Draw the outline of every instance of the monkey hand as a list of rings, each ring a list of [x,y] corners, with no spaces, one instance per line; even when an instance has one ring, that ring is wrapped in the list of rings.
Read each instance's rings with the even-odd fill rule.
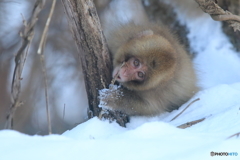
[[[116,108],[116,101],[119,101],[123,96],[123,94],[119,86],[114,85],[110,85],[109,88],[111,89],[103,89],[99,91],[99,96],[100,102],[99,107],[104,108],[102,109],[107,109],[111,110],[115,108]]]

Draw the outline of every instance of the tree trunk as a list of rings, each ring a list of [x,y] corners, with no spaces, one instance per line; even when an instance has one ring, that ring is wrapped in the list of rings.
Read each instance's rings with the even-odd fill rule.
[[[76,43],[79,51],[79,56],[81,60],[83,70],[86,89],[88,98],[89,106],[89,118],[95,116],[99,116],[101,109],[97,106],[99,105],[98,92],[99,90],[104,88],[109,85],[111,80],[112,64],[109,52],[101,27],[100,23],[95,6],[92,0],[62,0],[65,10],[68,16],[69,21],[73,34]],[[111,121],[116,120],[121,126],[125,126],[128,121],[128,117],[126,115],[116,111],[108,111],[101,115],[101,116]]]
[[[110,55],[106,43],[97,14],[96,9],[92,1],[93,0],[62,0],[67,16],[68,14],[69,23],[71,27],[75,41],[77,45],[84,75],[85,84],[88,98],[89,106],[90,111],[92,111],[93,115],[89,115],[89,118],[93,116],[99,116],[100,109],[98,106],[99,102],[98,97],[98,90],[102,89],[110,83],[111,79],[112,64],[110,59]]]

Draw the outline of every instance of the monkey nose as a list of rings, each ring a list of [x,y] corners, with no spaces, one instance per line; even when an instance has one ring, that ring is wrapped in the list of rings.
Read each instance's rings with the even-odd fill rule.
[[[128,77],[130,74],[129,73],[125,71],[123,74],[124,77]]]

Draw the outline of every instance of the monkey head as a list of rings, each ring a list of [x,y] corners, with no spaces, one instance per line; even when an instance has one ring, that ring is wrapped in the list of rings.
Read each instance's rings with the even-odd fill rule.
[[[132,38],[130,38],[128,42],[122,45],[117,51],[114,56],[114,66],[113,77],[116,76],[116,80],[124,86],[130,90],[148,90],[158,86],[172,79],[177,68],[177,55],[176,51],[172,46],[168,40],[162,36],[157,34],[153,34],[152,30],[148,30],[137,34],[137,35]],[[123,62],[125,64],[122,66]]]

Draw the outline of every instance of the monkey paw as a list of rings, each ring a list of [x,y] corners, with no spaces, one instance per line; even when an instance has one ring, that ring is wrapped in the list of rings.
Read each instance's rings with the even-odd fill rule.
[[[109,109],[111,110],[116,104],[115,102],[119,100],[123,95],[122,91],[121,91],[119,86],[114,85],[110,85],[109,88],[111,89],[103,89],[99,91],[99,96],[100,102],[99,107],[103,108],[104,109]]]

